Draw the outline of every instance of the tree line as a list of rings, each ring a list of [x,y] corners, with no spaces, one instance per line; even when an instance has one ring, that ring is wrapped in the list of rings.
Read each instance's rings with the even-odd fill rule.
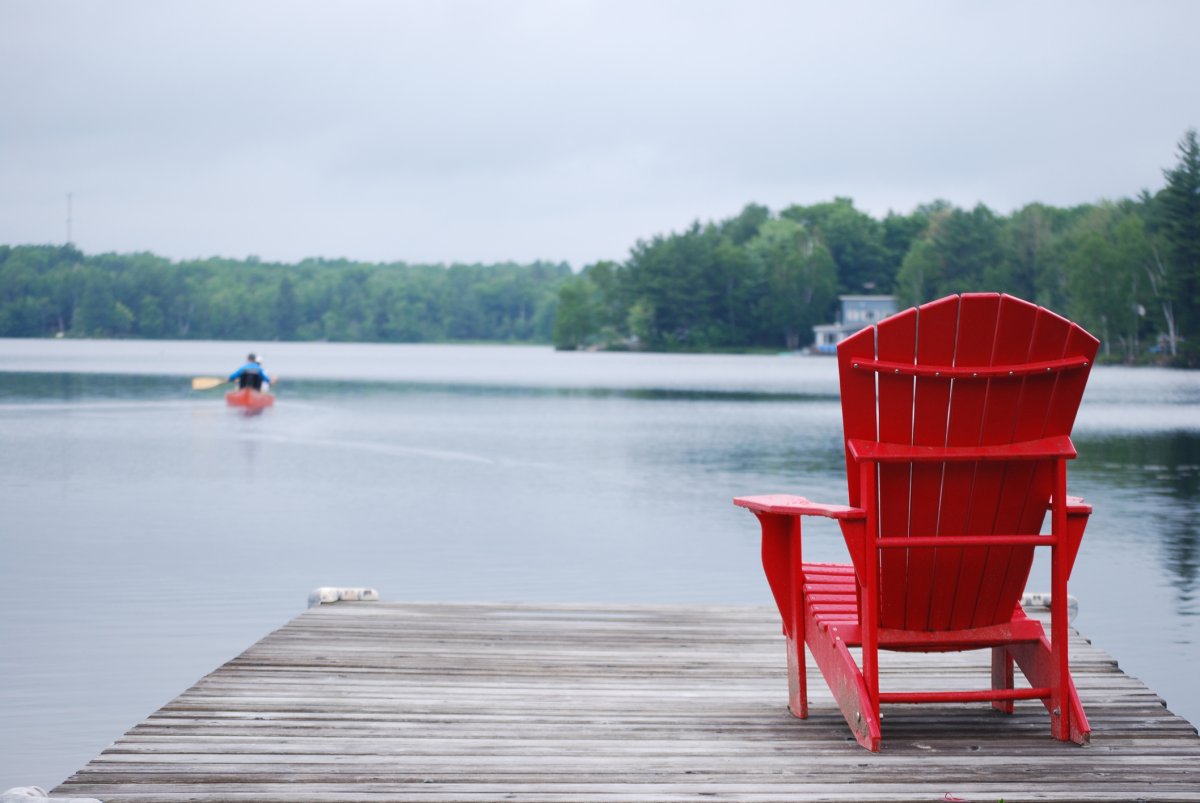
[[[304,340],[375,342],[434,342],[463,341],[550,342],[559,285],[572,274],[566,263],[421,265],[360,263],[346,260],[310,259],[295,265],[221,259],[173,262],[148,253],[86,255],[70,246],[0,246],[0,337],[62,336],[191,339]]]
[[[1099,336],[1108,359],[1133,362],[1151,359],[1200,366],[1200,147],[1193,129],[1178,143],[1177,162],[1163,171],[1164,187],[1127,199],[1061,208],[1035,203],[1003,216],[981,204],[966,210],[940,200],[877,219],[857,209],[849,198],[773,211],[752,203],[735,216],[637,242],[624,262],[600,261],[573,275],[566,263],[419,265],[312,259],[295,264],[215,259],[174,262],[148,253],[85,255],[72,246],[0,246],[0,337],[54,336],[396,342],[488,341],[550,343],[559,348],[682,350],[796,349],[812,342],[812,325],[834,320],[838,294],[892,293],[903,308],[959,291],[1000,291],[1026,298],[1068,316]]]
[[[556,347],[681,349],[796,348],[812,341],[812,325],[835,319],[838,294],[894,294],[901,308],[958,292],[993,291],[1010,293],[1063,313],[1100,337],[1107,358],[1131,362],[1151,359],[1200,366],[1200,147],[1193,129],[1178,143],[1177,164],[1164,170],[1165,186],[1135,198],[1062,208],[1033,202],[1005,217],[981,204],[966,210],[938,200],[906,214],[890,213],[880,221],[857,209],[848,197],[809,206],[794,205],[775,213],[751,204],[734,217],[637,243],[624,263],[600,262],[562,285],[554,329]]]

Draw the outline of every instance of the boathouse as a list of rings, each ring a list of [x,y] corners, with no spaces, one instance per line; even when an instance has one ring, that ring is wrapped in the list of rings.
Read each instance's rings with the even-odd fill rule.
[[[812,348],[815,353],[835,354],[837,343],[861,329],[893,314],[897,309],[894,297],[889,295],[840,295],[839,299],[841,303],[841,309],[836,323],[814,325],[814,344]]]

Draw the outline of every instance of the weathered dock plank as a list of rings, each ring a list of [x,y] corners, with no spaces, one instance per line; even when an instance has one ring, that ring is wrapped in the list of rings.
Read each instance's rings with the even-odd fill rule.
[[[671,801],[725,799],[742,801],[1121,800],[1200,801],[1200,740],[1191,724],[1169,712],[1160,698],[1076,633],[1072,645],[1074,674],[1093,728],[1093,744],[1085,748],[1053,741],[1041,703],[1021,702],[1013,716],[996,715],[987,705],[885,706],[883,750],[871,755],[857,746],[814,667],[810,676],[811,717],[801,722],[787,714],[783,645],[775,612],[764,608],[341,603],[311,609],[208,676],[143,722],[53,792],[118,801]],[[987,655],[983,652],[945,655],[885,654],[881,681],[891,689],[987,685]]]

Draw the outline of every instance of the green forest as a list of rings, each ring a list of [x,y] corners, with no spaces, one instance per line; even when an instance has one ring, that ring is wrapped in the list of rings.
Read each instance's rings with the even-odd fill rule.
[[[132,337],[178,339],[305,340],[372,342],[441,342],[464,341],[550,342],[559,288],[572,272],[567,264],[426,265],[380,264],[318,259],[289,264],[214,259],[174,262],[148,253],[84,255],[72,246],[0,246],[0,336]]]
[[[482,341],[552,343],[559,349],[733,350],[802,348],[812,341],[812,325],[834,320],[839,293],[894,294],[901,308],[956,292],[1000,291],[1028,299],[1074,319],[1101,338],[1106,360],[1200,366],[1200,145],[1193,129],[1179,141],[1174,164],[1163,169],[1164,185],[1137,197],[1062,208],[1032,203],[1004,217],[981,204],[967,210],[939,200],[876,220],[847,198],[775,211],[752,203],[735,216],[636,242],[624,262],[598,261],[575,275],[565,263],[420,265],[311,259],[293,265],[217,258],[174,262],[148,253],[85,255],[72,246],[0,246],[0,337],[112,337],[390,342]]]

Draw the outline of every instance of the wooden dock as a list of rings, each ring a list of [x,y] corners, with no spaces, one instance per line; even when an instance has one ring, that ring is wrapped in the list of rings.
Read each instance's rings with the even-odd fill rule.
[[[58,788],[53,795],[94,797],[104,801],[614,801],[931,801],[1122,800],[1200,801],[1200,741],[1192,724],[1170,713],[1151,690],[1120,671],[1113,659],[1076,635],[1072,647],[1074,675],[1094,731],[1089,748],[1054,742],[1042,704],[1024,701],[1012,717],[993,713],[986,704],[885,707],[883,751],[874,755],[857,747],[815,668],[809,671],[813,716],[802,722],[787,714],[784,648],[775,611],[764,608],[341,603],[311,609],[211,674],[132,730]],[[882,683],[916,689],[931,672],[973,687],[987,684],[986,653],[933,656],[884,654]]]

